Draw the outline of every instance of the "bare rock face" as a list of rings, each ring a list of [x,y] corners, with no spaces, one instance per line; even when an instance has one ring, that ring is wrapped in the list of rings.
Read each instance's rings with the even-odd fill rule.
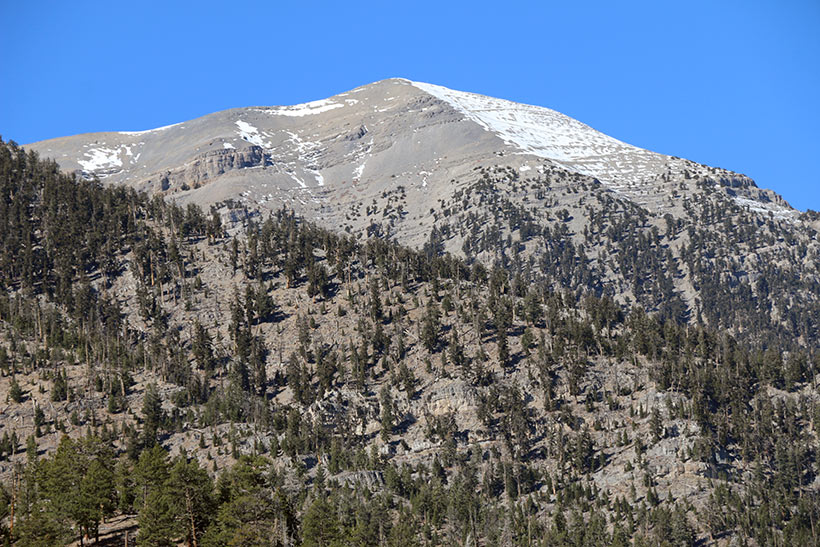
[[[355,141],[364,137],[368,133],[366,126],[362,125],[360,127],[346,136],[344,140],[351,141]]]
[[[376,491],[383,486],[384,480],[381,472],[368,470],[362,471],[353,471],[340,473],[334,477],[339,483],[353,487],[360,486],[372,491]]]
[[[475,388],[459,378],[452,380],[441,380],[432,386],[429,391],[425,402],[426,410],[430,415],[438,416],[450,413],[458,413],[462,414],[466,411],[472,411],[476,405],[476,392]]]
[[[262,167],[271,162],[262,148],[253,144],[240,149],[226,148],[219,150],[211,150],[197,157],[193,161],[178,169],[168,171],[159,177],[158,184],[154,183],[153,179],[149,179],[146,186],[156,192],[172,193],[189,190],[195,190],[218,179],[222,175],[230,171],[256,167]]]

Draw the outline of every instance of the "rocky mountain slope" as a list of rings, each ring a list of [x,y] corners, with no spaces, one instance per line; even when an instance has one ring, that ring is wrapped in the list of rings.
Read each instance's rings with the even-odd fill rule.
[[[801,213],[743,175],[632,147],[552,110],[395,78],[305,105],[235,109],[155,130],[81,135],[19,146],[0,143],[0,402],[0,536],[19,545],[66,544],[99,535],[114,543],[217,545],[807,545],[820,543],[819,444],[820,220],[815,212]]]
[[[227,231],[216,208],[209,216],[193,205],[182,208],[144,194],[60,175],[55,164],[0,142],[0,392],[6,402],[0,411],[0,535],[18,545],[58,545],[98,536],[113,543],[227,545],[574,545],[817,544],[818,499],[818,354],[797,337],[766,343],[764,323],[737,324],[753,333],[744,340],[692,318],[690,326],[641,307],[623,308],[608,294],[569,290],[513,261],[491,268],[428,247],[420,252],[374,236],[367,241],[321,228],[282,210],[265,219],[245,218],[244,230]],[[566,275],[583,279],[583,268],[567,260]]]
[[[364,238],[375,236],[433,252],[451,252],[488,265],[498,263],[527,277],[549,279],[555,288],[609,295],[626,307],[637,304],[683,322],[698,318],[714,327],[766,337],[770,344],[787,335],[815,346],[820,322],[820,248],[817,218],[796,211],[773,192],[760,188],[743,175],[640,149],[607,136],[556,111],[395,78],[364,86],[328,99],[292,106],[235,109],[149,131],[87,134],[35,143],[28,147],[56,160],[63,169],[165,196],[182,204],[217,205],[226,221],[286,207],[324,227]]]
[[[534,174],[545,169],[582,174],[596,179],[614,193],[658,213],[665,207],[673,185],[685,179],[711,176],[736,190],[733,196],[743,206],[789,218],[798,214],[773,193],[757,190],[746,177],[634,147],[605,135],[580,122],[552,110],[400,79],[391,79],[372,84],[323,100],[293,106],[239,108],[152,130],[87,134],[33,143],[27,147],[57,160],[61,167],[115,183],[125,183],[136,188],[183,196],[203,205],[241,194],[249,205],[277,208],[290,203],[308,217],[330,216],[329,221],[338,221],[338,210],[402,186],[425,201],[434,202],[466,180],[477,165],[487,168],[503,163],[497,158],[513,156],[509,166]],[[427,217],[426,210],[418,209],[415,216]]]

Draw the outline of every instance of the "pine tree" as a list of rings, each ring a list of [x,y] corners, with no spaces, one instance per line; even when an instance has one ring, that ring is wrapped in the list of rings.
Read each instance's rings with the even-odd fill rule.
[[[453,366],[460,370],[464,378],[469,377],[470,372],[468,362],[464,354],[464,349],[460,342],[456,325],[451,326],[451,334],[448,346],[448,357]]]
[[[57,373],[54,380],[50,398],[53,402],[64,401],[68,399],[68,384],[66,370],[64,369]]]
[[[325,547],[334,545],[339,535],[339,525],[335,509],[324,496],[320,496],[315,499],[306,512],[302,524],[302,545],[305,547]]]
[[[504,368],[508,367],[510,358],[510,354],[507,335],[505,330],[499,330],[497,334],[497,344],[498,360],[500,365]]]
[[[18,383],[15,377],[12,377],[9,392],[9,397],[13,402],[18,403],[22,401],[24,393],[22,389]]]
[[[137,538],[137,545],[155,547],[176,547],[179,534],[179,525],[177,521],[177,512],[178,508],[174,505],[174,501],[164,488],[158,488],[151,491],[141,509],[137,518],[139,530]]]
[[[269,293],[269,289],[260,281],[255,291],[255,306],[259,322],[261,323],[269,320],[274,314],[276,307],[272,297]]]
[[[651,415],[650,422],[650,430],[652,437],[653,443],[657,443],[663,436],[664,430],[663,423],[661,418],[660,413],[657,408],[653,408]]]
[[[406,363],[402,362],[399,368],[398,379],[405,391],[408,400],[412,399],[415,393],[417,380],[415,376]]]
[[[211,217],[208,222],[206,229],[210,244],[214,243],[216,239],[222,237],[222,229],[221,216],[215,207],[212,207],[211,212]]]
[[[50,509],[48,500],[37,500],[29,509],[28,513],[22,517],[18,517],[18,522],[14,527],[14,535],[18,537],[15,545],[38,547],[50,547],[56,545],[66,545],[73,541],[76,537],[68,520],[59,517]]]
[[[170,499],[171,506],[176,508],[178,525],[184,531],[183,535],[188,543],[194,547],[198,547],[199,539],[204,532],[211,518],[215,506],[212,498],[213,484],[207,472],[201,468],[197,460],[188,461],[180,456],[174,463],[164,487]]]
[[[164,412],[162,409],[162,401],[156,387],[153,383],[149,383],[146,387],[143,402],[142,412],[143,416],[143,442],[145,447],[153,447],[157,440],[157,434],[164,421]]]
[[[370,317],[373,322],[381,322],[383,318],[383,314],[381,298],[379,288],[379,283],[375,276],[370,281]]]
[[[434,298],[430,298],[428,301],[426,312],[422,321],[420,337],[423,344],[426,349],[431,352],[435,351],[439,343],[440,319],[440,312]]]
[[[78,449],[76,442],[67,436],[63,436],[56,451],[52,457],[41,461],[41,466],[37,475],[42,494],[42,499],[47,500],[44,508],[50,518],[65,524],[77,522],[81,506],[79,502],[79,489],[82,479],[83,469],[87,463],[83,461]]]
[[[211,372],[215,368],[216,360],[213,350],[213,343],[211,337],[208,332],[198,320],[195,319],[192,340],[192,351],[198,368],[207,372]]]
[[[249,364],[250,372],[252,376],[256,394],[262,396],[266,393],[267,385],[266,361],[268,352],[262,337],[254,336],[251,343],[251,349],[249,359]]]
[[[89,537],[94,536],[99,543],[99,525],[103,518],[112,514],[116,506],[116,495],[114,475],[112,468],[112,463],[110,459],[94,459],[88,466],[80,484],[77,500],[78,522],[82,528],[86,530]]]
[[[150,448],[145,449],[140,455],[136,465],[135,464],[133,475],[135,494],[135,505],[137,509],[141,509],[144,505],[148,503],[149,497],[156,491],[161,490],[169,474],[168,454],[158,443]]]

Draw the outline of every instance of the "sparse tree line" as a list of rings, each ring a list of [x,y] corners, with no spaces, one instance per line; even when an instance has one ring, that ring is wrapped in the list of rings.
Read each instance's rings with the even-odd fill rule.
[[[216,208],[208,216],[192,205],[184,209],[131,191],[78,180],[10,143],[0,146],[0,287],[0,372],[9,379],[9,405],[30,405],[36,397],[17,378],[36,375],[61,414],[35,407],[34,430],[22,437],[5,423],[0,455],[14,469],[0,493],[4,538],[19,545],[51,545],[95,537],[115,515],[135,519],[131,536],[141,545],[456,545],[694,545],[697,537],[763,544],[816,544],[820,502],[815,491],[820,410],[815,384],[819,362],[810,312],[798,339],[772,341],[772,323],[758,313],[765,287],[721,289],[694,250],[709,246],[696,232],[683,256],[701,276],[710,325],[744,326],[742,337],[710,328],[683,308],[670,285],[679,261],[657,252],[664,236],[638,230],[641,218],[628,215],[614,225],[595,217],[592,224],[620,247],[619,267],[660,306],[620,307],[566,232],[565,221],[540,232],[511,205],[505,215],[548,249],[541,270],[511,255],[492,267],[442,253],[436,234],[420,252],[375,237],[364,242],[316,227],[283,210],[265,219],[249,218],[242,238],[226,235]],[[696,510],[686,497],[662,491],[645,453],[688,422],[698,427],[685,459],[707,464],[716,474],[706,510]],[[475,395],[477,415],[489,446],[470,441],[455,415],[415,415],[408,411],[434,379],[460,380]],[[203,245],[227,265],[238,281],[227,304],[223,331],[195,320],[181,329],[178,321],[213,290],[203,278]],[[637,478],[627,496],[596,487],[592,474],[614,470],[613,457],[627,449],[635,450],[627,472]],[[401,462],[394,455],[408,429],[420,424],[436,450],[431,458]],[[648,409],[631,398],[647,384],[677,397],[665,407]],[[135,314],[126,311],[113,290],[126,271],[135,279]],[[162,447],[173,435],[192,433],[199,446],[172,456]],[[616,389],[601,385],[600,362],[625,369]],[[772,267],[768,286],[797,291],[806,287]],[[303,293],[312,304],[308,312],[289,317],[286,300]],[[52,430],[67,434],[52,453],[41,453],[37,443]],[[293,341],[286,355],[268,332],[287,325]],[[136,399],[134,376],[154,375]],[[607,413],[620,411],[630,423],[604,424]],[[322,333],[340,321],[344,325],[337,341]],[[721,311],[735,306],[750,312],[743,319]],[[105,407],[82,407],[81,400],[105,400]],[[270,374],[275,353],[285,365]]]

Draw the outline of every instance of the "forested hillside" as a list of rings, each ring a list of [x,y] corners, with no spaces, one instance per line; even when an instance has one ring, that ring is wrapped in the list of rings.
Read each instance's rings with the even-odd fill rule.
[[[434,253],[446,252],[489,268],[494,266],[557,290],[570,289],[575,295],[609,296],[626,310],[636,305],[664,320],[729,330],[740,342],[779,349],[785,339],[816,351],[820,326],[820,224],[815,213],[797,211],[774,191],[759,187],[747,175],[631,146],[553,110],[402,79],[389,79],[360,87],[313,104],[238,108],[147,131],[90,133],[32,143],[27,147],[57,160],[61,168],[88,178],[98,177],[108,186],[128,186],[184,205],[195,203],[207,211],[215,204],[229,225],[243,216],[222,207],[227,202],[264,218],[285,208],[317,226],[355,236],[360,243],[375,236]]]
[[[58,166],[12,144],[0,142],[0,424],[0,533],[13,545],[49,545],[101,541],[145,545],[681,545],[709,544],[808,545],[819,543],[818,446],[820,415],[816,318],[798,315],[816,304],[796,301],[806,281],[786,278],[776,264],[748,298],[720,283],[726,276],[696,254],[701,235],[694,231],[686,236],[700,290],[720,306],[691,312],[656,273],[664,268],[649,261],[660,240],[630,239],[629,214],[614,240],[642,298],[627,308],[610,295],[607,276],[586,267],[582,254],[556,232],[532,234],[552,253],[537,267],[511,256],[491,264],[444,254],[437,235],[420,251],[375,237],[366,239],[321,229],[284,209],[268,216],[248,214],[236,203],[224,202],[206,211],[60,173]],[[765,290],[796,294],[789,306],[764,298]],[[793,316],[768,313],[771,304],[792,311]],[[774,220],[760,237],[781,235]],[[721,218],[728,213],[703,205],[705,213]],[[466,246],[485,245],[477,235]],[[749,225],[740,238],[755,238]]]

